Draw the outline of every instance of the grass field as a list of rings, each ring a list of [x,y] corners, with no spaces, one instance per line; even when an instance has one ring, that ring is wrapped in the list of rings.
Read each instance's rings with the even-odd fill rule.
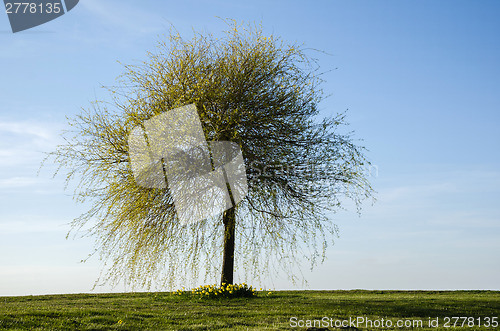
[[[312,327],[314,320],[320,320],[325,317],[324,321],[329,323],[328,330],[389,330],[500,330],[499,326],[494,327],[500,316],[500,291],[367,291],[355,290],[351,291],[278,291],[268,295],[264,292],[253,298],[210,300],[175,296],[168,293],[83,294],[12,297],[0,297],[0,329],[19,330],[220,330],[306,330]],[[439,322],[439,327],[429,327],[429,317],[434,323]],[[415,327],[397,327],[398,321]],[[451,317],[468,317],[462,328],[463,319],[456,320]],[[324,330],[325,325],[320,325],[316,322],[317,329]],[[343,328],[338,324],[345,320]],[[386,326],[392,322],[392,329]],[[489,322],[490,327],[483,326]]]

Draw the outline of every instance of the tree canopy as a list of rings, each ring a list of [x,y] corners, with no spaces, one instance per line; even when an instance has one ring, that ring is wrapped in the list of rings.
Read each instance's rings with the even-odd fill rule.
[[[96,250],[106,262],[104,280],[114,283],[124,280],[130,284],[149,286],[158,282],[171,286],[183,281],[187,283],[201,275],[210,278],[219,273],[228,234],[228,224],[233,226],[234,262],[240,278],[258,278],[268,273],[283,270],[295,281],[297,275],[292,271],[297,262],[305,258],[313,265],[324,258],[327,245],[332,242],[338,230],[327,213],[339,209],[347,198],[359,205],[362,200],[372,195],[365,168],[369,163],[364,156],[365,148],[358,146],[350,133],[340,133],[345,127],[345,113],[324,119],[319,118],[319,104],[323,97],[319,67],[303,46],[288,43],[273,35],[265,35],[259,26],[245,26],[234,23],[219,38],[212,34],[195,32],[192,38],[186,39],[173,29],[143,63],[126,66],[115,87],[108,87],[111,97],[109,102],[95,102],[70,121],[72,129],[65,132],[66,142],[50,154],[61,167],[67,170],[67,179],[80,181],[75,193],[79,202],[90,201],[90,210],[73,221],[75,230],[90,224],[90,234],[96,237]],[[179,220],[168,188],[148,188],[137,185],[132,172],[127,139],[132,129],[157,115],[188,104],[195,104],[207,141],[232,141],[240,146],[246,168],[248,194],[238,205],[220,215],[192,224],[182,224]]]

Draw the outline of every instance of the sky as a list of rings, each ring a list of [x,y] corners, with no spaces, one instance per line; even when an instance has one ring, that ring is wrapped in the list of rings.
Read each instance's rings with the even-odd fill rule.
[[[499,1],[426,0],[418,1],[225,1],[82,0],[73,10],[55,20],[13,35],[6,13],[0,16],[0,296],[90,292],[102,266],[97,256],[81,263],[94,249],[93,238],[66,237],[71,220],[79,216],[89,206],[75,203],[61,176],[52,178],[55,165],[48,164],[38,172],[44,153],[52,151],[61,141],[61,131],[68,128],[66,117],[76,115],[93,100],[110,98],[102,86],[111,86],[124,70],[123,65],[143,62],[172,25],[188,37],[193,29],[220,34],[226,27],[221,18],[262,23],[265,32],[322,52],[311,52],[325,71],[323,88],[330,96],[320,104],[321,116],[330,116],[347,110],[348,127],[369,151],[367,155],[373,164],[368,176],[376,192],[376,203],[364,203],[360,217],[351,206],[330,216],[340,229],[340,235],[328,249],[326,261],[311,271],[304,265],[303,275],[309,284],[292,284],[285,276],[265,280],[255,286],[278,289],[500,289],[500,129],[500,43],[498,38],[500,7]],[[128,291],[127,287],[102,285],[93,292]]]

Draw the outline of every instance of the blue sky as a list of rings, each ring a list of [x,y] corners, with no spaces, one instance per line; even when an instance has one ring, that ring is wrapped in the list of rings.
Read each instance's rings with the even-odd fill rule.
[[[108,97],[100,85],[112,85],[124,68],[116,61],[131,65],[143,61],[172,23],[182,33],[189,34],[194,29],[219,33],[226,27],[219,17],[262,23],[265,31],[331,54],[313,53],[326,71],[324,89],[331,96],[320,105],[324,117],[347,110],[350,128],[369,150],[368,155],[375,167],[371,179],[379,200],[373,205],[365,204],[360,218],[352,208],[331,216],[340,228],[340,236],[329,250],[326,262],[311,272],[305,267],[304,276],[312,289],[500,289],[500,155],[498,146],[500,139],[500,45],[498,38],[500,3],[496,1],[267,1],[180,1],[82,0],[71,12],[51,22],[23,32],[12,34],[6,14],[0,16],[0,295],[88,292],[99,274],[101,262],[96,258],[80,263],[93,249],[92,238],[65,239],[69,222],[85,210],[85,206],[75,204],[61,177],[51,178],[51,164],[37,173],[44,152],[51,151],[61,140],[60,131],[66,127],[66,117],[76,114],[92,100]],[[255,285],[278,289],[305,288],[302,284],[292,285],[284,277]],[[95,291],[122,291],[127,289],[102,286]]]

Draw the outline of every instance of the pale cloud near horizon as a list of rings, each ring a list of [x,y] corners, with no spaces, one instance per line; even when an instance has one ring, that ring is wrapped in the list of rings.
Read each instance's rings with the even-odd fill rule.
[[[97,286],[93,290],[93,286],[100,272],[100,267],[98,263],[79,263],[74,261],[70,264],[66,260],[64,265],[15,265],[0,269],[0,296],[10,296],[27,295],[58,294],[79,293],[98,293],[125,292],[129,289],[122,285],[112,287],[108,285],[104,286]]]
[[[457,165],[448,172],[438,171],[425,173],[425,178],[417,178],[410,173],[383,183],[378,191],[376,204],[364,207],[360,219],[351,212],[341,212],[332,216],[333,221],[339,225],[340,237],[336,242],[341,246],[356,237],[365,243],[370,242],[375,246],[390,250],[395,248],[404,250],[407,245],[422,245],[421,252],[432,250],[436,254],[441,250],[457,249],[464,252],[468,249],[477,253],[493,255],[495,251],[500,252],[500,244],[497,239],[500,228],[500,210],[495,202],[500,196],[500,172],[482,165],[461,167]],[[377,254],[373,252],[363,253],[366,255]],[[337,246],[331,250],[336,252]],[[386,246],[390,242],[393,246]],[[351,248],[357,250],[356,246]]]
[[[0,221],[0,236],[18,234],[16,235],[23,234],[33,233],[48,232],[62,232],[62,236],[67,233],[69,228],[69,224],[68,220],[54,221],[50,221],[41,219],[35,220],[32,219],[31,221],[24,220],[8,221]]]

